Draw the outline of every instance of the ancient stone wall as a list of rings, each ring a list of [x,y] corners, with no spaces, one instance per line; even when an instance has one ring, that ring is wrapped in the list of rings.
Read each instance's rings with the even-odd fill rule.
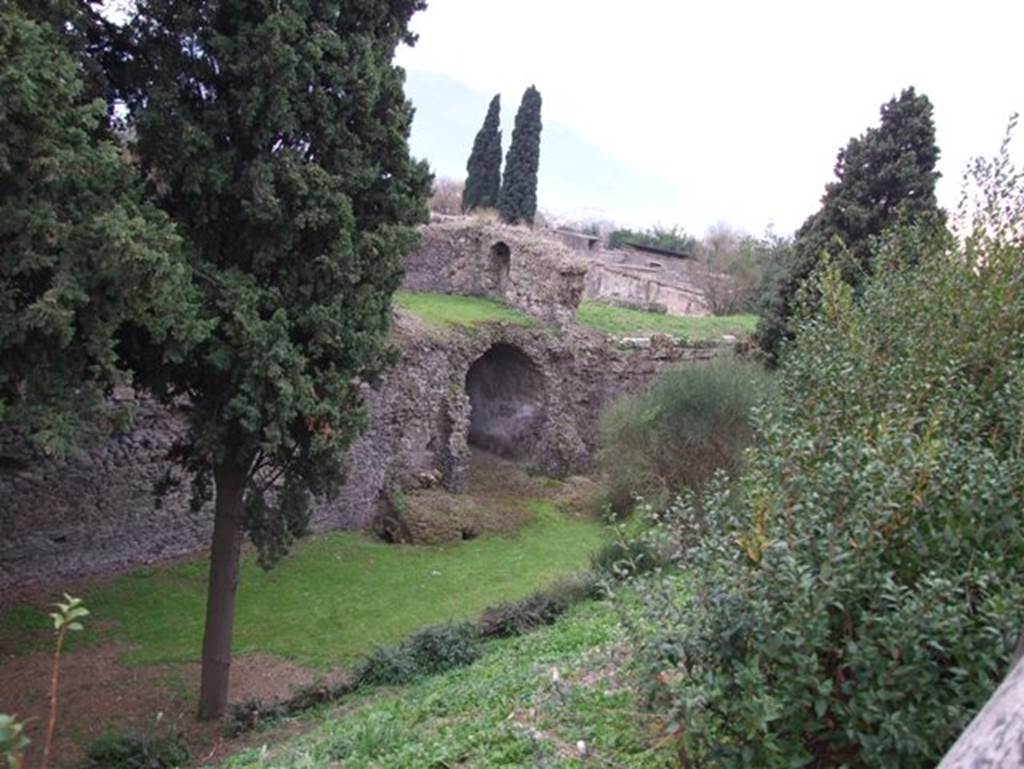
[[[670,313],[680,315],[706,315],[710,313],[710,306],[703,290],[691,277],[675,272],[669,272],[660,267],[593,262],[587,272],[585,284],[585,298],[597,300],[617,300],[628,305],[643,307],[656,305],[664,308]]]
[[[583,294],[587,263],[583,256],[573,252],[558,240],[523,228],[493,224],[470,218],[453,218],[421,229],[421,245],[407,260],[403,287],[409,290],[477,296],[495,299],[549,322],[560,323],[571,322]]]
[[[512,424],[526,415],[515,456],[548,475],[563,476],[589,470],[597,438],[597,421],[601,407],[609,398],[641,386],[668,366],[712,356],[714,350],[680,347],[667,338],[656,337],[642,348],[620,347],[599,333],[576,327],[491,325],[441,334],[425,332],[415,319],[401,313],[396,324],[396,341],[403,355],[399,364],[382,378],[377,389],[366,388],[368,427],[351,448],[348,481],[336,498],[317,503],[311,529],[372,528],[396,491],[441,487],[453,492],[463,489],[469,473],[472,406],[466,387],[471,368],[484,358],[499,368],[491,372],[491,382],[502,377],[501,367],[513,359],[526,366],[517,395],[504,404],[500,387],[492,408],[510,407]],[[133,430],[84,448],[77,456],[61,462],[33,459],[17,441],[0,439],[0,588],[139,565],[207,548],[212,527],[211,509],[190,511],[188,478],[157,507],[151,489],[172,468],[163,457],[181,425],[172,413],[144,399]]]

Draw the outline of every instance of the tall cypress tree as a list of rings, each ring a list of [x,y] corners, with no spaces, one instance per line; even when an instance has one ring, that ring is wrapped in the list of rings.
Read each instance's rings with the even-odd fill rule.
[[[776,361],[781,343],[792,336],[790,322],[797,305],[796,298],[802,285],[818,266],[825,253],[841,258],[839,263],[844,279],[856,288],[873,269],[873,258],[879,237],[894,224],[918,222],[931,218],[941,221],[944,215],[937,205],[934,187],[940,175],[935,169],[939,155],[930,100],[910,87],[881,107],[880,126],[869,128],[861,137],[855,137],[838,153],[835,169],[836,180],[827,185],[820,209],[808,219],[796,233],[793,257],[765,293],[756,340],[770,362]]]
[[[186,358],[173,365],[149,366],[144,343],[134,351],[150,388],[185,408],[189,431],[177,454],[197,475],[199,490],[214,495],[214,525],[204,641],[199,716],[205,719],[221,716],[226,703],[240,547],[244,533],[251,536],[265,565],[280,557],[308,522],[309,494],[328,494],[343,480],[348,448],[365,421],[360,384],[391,361],[386,344],[392,294],[399,284],[404,257],[416,243],[414,224],[424,220],[431,177],[425,165],[410,158],[408,139],[413,112],[403,93],[404,73],[392,62],[397,45],[415,42],[408,23],[422,0],[204,0],[139,0],[132,25],[134,84],[125,97],[138,138],[138,154],[158,200],[183,234],[211,334]]]
[[[532,84],[525,92],[516,116],[509,150],[506,158],[504,176],[497,207],[504,221],[513,224],[521,222],[532,224],[537,208],[537,176],[539,167],[541,124],[541,95]]]
[[[500,94],[496,94],[491,101],[483,125],[476,135],[471,153],[467,163],[467,177],[462,198],[462,209],[468,211],[477,208],[492,208],[497,205],[501,181],[501,166],[502,156],[500,122]]]

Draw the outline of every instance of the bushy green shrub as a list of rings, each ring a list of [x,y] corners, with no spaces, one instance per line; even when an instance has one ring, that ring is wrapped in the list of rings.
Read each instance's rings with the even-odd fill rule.
[[[95,740],[87,749],[86,758],[78,765],[79,769],[176,769],[188,765],[189,755],[187,748],[181,738],[176,736],[108,735]]]
[[[607,239],[607,247],[613,249],[622,248],[629,245],[638,245],[654,247],[686,254],[693,254],[699,245],[697,239],[687,233],[678,225],[667,227],[657,225],[645,230],[634,230],[626,228],[617,229],[611,232]]]
[[[661,503],[684,488],[697,488],[719,469],[729,472],[736,470],[742,450],[749,443],[752,433],[751,408],[766,392],[771,377],[757,365],[729,358],[672,370],[664,374],[645,392],[616,400],[601,416],[599,463],[608,479],[608,502],[613,512],[626,513],[633,509],[637,495]]]
[[[359,677],[360,683],[383,685],[395,685],[407,683],[420,677],[444,672],[450,669],[471,664],[482,655],[482,645],[475,625],[467,622],[432,626],[413,634],[396,646],[390,647],[378,647],[371,655],[363,667]]]
[[[932,767],[1005,675],[1024,617],[1024,292],[1024,188],[1004,157],[1000,162],[978,165],[981,213],[961,240],[936,238],[934,230],[906,229],[893,233],[875,262],[882,266],[859,302],[835,269],[819,275],[820,313],[803,323],[781,373],[781,396],[755,412],[760,444],[749,452],[744,472],[733,488],[715,482],[705,489],[699,508],[683,503],[661,519],[689,569],[685,591],[674,576],[638,583],[640,621],[631,623],[648,700],[665,713],[688,767]]]
[[[484,638],[517,636],[527,633],[542,626],[551,624],[569,608],[569,604],[559,598],[540,592],[514,602],[507,602],[491,607],[484,611],[479,620],[480,635]]]
[[[597,574],[619,580],[652,572],[657,568],[666,565],[666,559],[659,546],[646,539],[635,539],[612,542],[608,543],[591,558],[591,568]]]

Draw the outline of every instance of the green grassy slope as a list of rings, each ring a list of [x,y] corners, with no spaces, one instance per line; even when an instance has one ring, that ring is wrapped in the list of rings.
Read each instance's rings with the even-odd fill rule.
[[[507,767],[566,769],[570,767],[605,766],[651,769],[674,766],[671,749],[659,740],[665,726],[644,709],[621,676],[625,650],[616,614],[609,605],[592,603],[581,606],[553,626],[524,637],[489,643],[484,657],[474,665],[397,689],[372,691],[333,710],[312,714],[303,719],[304,736],[245,752],[226,762],[224,769],[305,769],[310,767],[343,766],[347,769],[453,767],[468,769]],[[590,757],[582,759],[577,745],[582,740]],[[558,683],[553,680],[553,669],[558,671]]]
[[[659,333],[694,342],[714,340],[725,334],[744,335],[753,332],[757,322],[757,315],[709,316],[676,316],[616,307],[602,302],[586,301],[581,303],[576,316],[577,322],[615,336],[638,336]]]
[[[527,326],[532,325],[535,321],[527,315],[493,300],[476,297],[429,293],[399,291],[394,295],[397,304],[430,325],[439,328],[449,328],[455,326],[472,326],[485,323],[504,322]]]

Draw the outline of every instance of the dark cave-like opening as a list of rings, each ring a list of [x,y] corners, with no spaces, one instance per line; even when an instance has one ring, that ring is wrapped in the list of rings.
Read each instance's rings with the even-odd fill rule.
[[[532,457],[545,416],[544,407],[544,382],[542,374],[530,358],[518,348],[510,344],[500,343],[493,346],[472,364],[466,376],[466,391],[470,399],[471,409],[468,441],[471,445],[510,459],[526,460]]]

